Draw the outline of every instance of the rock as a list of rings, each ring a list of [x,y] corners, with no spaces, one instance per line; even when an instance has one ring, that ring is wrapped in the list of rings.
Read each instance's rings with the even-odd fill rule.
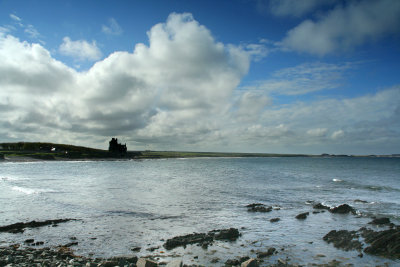
[[[330,209],[331,214],[332,213],[345,214],[349,213],[356,214],[356,210],[354,208],[347,204],[343,204],[336,207]]]
[[[50,225],[55,225],[59,223],[62,223],[70,221],[76,219],[56,219],[58,220],[54,220],[38,221],[40,222],[34,221],[23,223],[21,222],[9,225],[4,226],[0,226],[0,232],[20,233],[24,232],[25,227],[26,228],[35,228]]]
[[[161,247],[157,246],[156,247],[152,247],[145,249],[148,251],[153,252]]]
[[[34,243],[34,239],[26,239],[24,242],[24,243],[29,244],[30,244]]]
[[[136,264],[137,267],[156,267],[158,266],[157,262],[144,258],[139,258]]]
[[[167,240],[163,246],[168,250],[181,246],[185,247],[190,244],[200,244],[206,248],[215,240],[219,240],[234,241],[240,236],[238,229],[234,228],[228,228],[230,229],[214,230],[207,233],[195,233],[182,236],[178,236]]]
[[[333,230],[326,234],[323,238],[323,240],[329,243],[333,243],[334,247],[347,251],[352,250],[360,250],[362,249],[362,245],[360,241],[358,240],[359,236],[355,231],[340,230],[340,231]]]
[[[238,229],[234,228],[228,228],[230,229],[216,230],[209,232],[209,234],[215,231],[214,239],[217,240],[222,240],[235,241],[240,235]]]
[[[241,264],[241,267],[257,267],[259,266],[257,260],[252,258],[253,259],[250,259],[246,261]]]
[[[209,262],[213,263],[217,263],[221,260],[217,257],[214,258]]]
[[[190,234],[182,236],[178,236],[171,239],[167,239],[163,246],[168,250],[181,246],[185,247],[186,245],[191,244],[201,243],[214,240],[213,239],[213,237],[208,235],[209,234],[201,233],[192,233],[194,234]]]
[[[323,203],[318,203],[312,206],[314,207],[312,208],[317,209],[324,209],[328,210],[331,208],[327,206],[322,204]]]
[[[305,213],[298,214],[295,218],[301,220],[302,220],[306,219],[309,214],[309,212],[305,212]]]
[[[270,219],[270,222],[272,223],[280,221],[280,218],[274,218]]]
[[[249,212],[269,212],[273,210],[272,206],[267,207],[263,204],[259,203],[252,203],[254,204],[250,204],[245,207],[247,207]]]
[[[172,261],[167,264],[166,267],[182,267],[183,265],[183,263],[181,259],[176,259]]]
[[[225,266],[238,266],[242,264],[244,262],[250,259],[250,257],[246,256],[244,257],[242,257],[238,259],[229,259],[225,262]]]
[[[276,251],[276,249],[272,247],[270,248],[265,252],[258,252],[257,254],[257,258],[262,258],[269,257],[275,253]]]
[[[354,202],[357,203],[364,203],[365,204],[369,202],[367,201],[361,200],[359,199],[355,199]]]
[[[391,258],[400,258],[400,229],[398,228],[396,229],[392,229],[381,231],[376,232],[372,230],[364,229],[362,231],[362,235],[367,243],[371,245],[364,249],[364,252],[369,254],[378,255]]]
[[[391,223],[389,218],[385,217],[381,218],[376,218],[372,220],[374,221],[369,222],[369,224],[378,225],[390,224]]]
[[[141,250],[141,247],[135,247],[131,248],[131,251],[138,252]]]

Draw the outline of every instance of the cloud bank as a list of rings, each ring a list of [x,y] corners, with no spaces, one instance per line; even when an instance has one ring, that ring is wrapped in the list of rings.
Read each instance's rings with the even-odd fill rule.
[[[287,84],[286,88],[277,85],[268,91],[263,87],[240,89],[239,85],[249,69],[251,59],[257,51],[218,42],[207,28],[199,23],[189,13],[179,14],[172,13],[165,23],[156,24],[148,31],[149,45],[138,43],[132,52],[118,51],[97,62],[87,71],[79,72],[58,61],[42,45],[22,41],[4,32],[0,34],[0,113],[0,134],[2,141],[47,141],[87,145],[105,148],[110,137],[115,136],[128,143],[130,149],[158,149],[210,151],[218,151],[338,153],[373,151],[377,153],[398,150],[400,127],[400,86],[388,88],[375,94],[349,99],[336,100],[332,99],[317,100],[310,103],[300,102],[284,105],[275,105],[273,95],[294,95],[306,94],[308,86],[313,91],[334,88],[347,65],[333,65],[318,63],[298,66],[273,74],[273,84]],[[81,49],[83,59],[92,58],[90,50]],[[297,91],[293,85],[293,81],[304,81],[304,86]],[[328,85],[321,85],[321,81],[328,77],[333,77],[336,72],[338,78],[328,81]],[[64,43],[69,44],[72,52],[76,42],[64,37]],[[271,88],[271,79],[263,83]]]
[[[339,3],[324,16],[317,16],[315,20],[308,19],[302,22],[297,26],[288,32],[282,43],[285,48],[296,51],[322,56],[335,52],[343,52],[368,42],[374,41],[385,36],[400,32],[400,1],[384,0],[379,1],[371,0],[364,0],[362,1],[347,1],[343,4]],[[314,8],[318,2],[320,3],[325,1],[296,1],[297,5],[290,1],[283,1],[276,5],[278,14],[295,14],[294,10],[302,11],[304,8],[297,8],[298,5],[305,7],[307,3],[309,8]]]

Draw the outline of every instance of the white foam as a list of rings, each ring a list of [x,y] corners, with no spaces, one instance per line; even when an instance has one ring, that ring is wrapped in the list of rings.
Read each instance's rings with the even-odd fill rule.
[[[14,187],[13,185],[12,190],[17,191],[28,195],[35,194],[44,193],[48,193],[57,192],[51,189],[35,189],[23,187],[15,186]]]
[[[332,179],[333,182],[342,182],[344,180],[333,178],[335,179]]]
[[[32,194],[37,193],[34,189],[26,188],[17,186],[13,186],[12,189],[12,190],[20,192],[28,195]]]

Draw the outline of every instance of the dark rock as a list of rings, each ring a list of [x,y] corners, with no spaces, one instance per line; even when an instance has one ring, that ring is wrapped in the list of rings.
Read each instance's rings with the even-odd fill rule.
[[[272,247],[270,248],[265,252],[258,252],[257,254],[257,258],[262,258],[269,257],[275,253],[276,251],[276,249]]]
[[[360,241],[358,240],[359,236],[356,231],[352,231],[342,230],[339,231],[333,230],[323,237],[323,240],[329,243],[333,243],[334,247],[347,251],[352,250],[360,250],[362,249],[362,245]]]
[[[208,233],[210,234],[215,232],[214,239],[217,240],[222,240],[235,241],[240,235],[238,229],[234,228],[228,228],[230,229],[215,230]]]
[[[354,208],[347,204],[343,204],[336,207],[330,209],[331,214],[332,213],[345,214],[349,213],[356,214],[356,210]]]
[[[400,228],[395,229],[391,229],[382,231],[375,231],[368,229],[359,229],[363,232],[360,234],[364,237],[364,241],[371,245],[363,250],[364,252],[369,254],[378,255],[391,258],[400,258]]]
[[[364,203],[364,204],[369,202],[367,201],[362,200],[358,199],[355,199],[354,202],[357,203]]]
[[[373,221],[369,222],[369,224],[378,225],[390,224],[391,223],[389,218],[385,217],[381,218],[375,218]]]
[[[225,266],[239,266],[244,262],[245,262],[251,258],[247,256],[243,257],[241,257],[237,259],[229,259],[225,262]]]
[[[305,212],[305,213],[298,214],[295,218],[301,220],[302,220],[306,219],[309,214],[309,212]]]
[[[169,239],[165,242],[163,246],[168,250],[181,246],[186,247],[186,245],[213,241],[213,237],[205,233],[192,233],[194,234],[190,234],[182,236],[178,236],[171,239]]]
[[[78,245],[78,242],[71,242],[66,244],[65,243],[64,247],[69,247],[73,246]]]
[[[209,262],[213,263],[217,263],[221,260],[217,257],[214,258]]]
[[[135,247],[131,248],[131,251],[138,252],[141,250],[141,247]]]
[[[0,232],[20,233],[22,233],[23,232],[25,228],[35,228],[50,225],[55,225],[55,224],[67,222],[76,219],[56,219],[58,220],[54,220],[38,221],[40,222],[34,221],[23,223],[21,222],[9,225],[4,226],[0,226]]]
[[[34,239],[26,239],[24,242],[24,243],[29,244],[34,243]]]
[[[270,222],[272,223],[280,221],[280,218],[274,218],[270,219]]]
[[[250,204],[245,207],[247,207],[249,212],[271,212],[273,208],[272,207],[272,206],[267,207],[263,204],[259,203],[252,203],[254,204]]]
[[[255,259],[250,259],[246,261],[241,264],[241,267],[257,267],[259,266],[257,260]]]
[[[317,209],[324,209],[328,210],[331,208],[328,206],[322,204],[322,203],[318,203],[312,206],[314,207],[312,208]]]
[[[241,264],[238,259],[229,259],[225,262],[225,266],[237,266]]]
[[[234,228],[228,228],[230,229],[214,230],[207,233],[195,233],[182,236],[178,236],[167,240],[163,245],[166,249],[170,250],[177,247],[181,246],[185,247],[190,244],[200,244],[207,247],[215,240],[219,240],[234,241],[240,236],[238,229]]]
[[[145,250],[152,252],[153,252],[158,249],[159,249],[159,246],[155,246],[157,247],[151,247]]]

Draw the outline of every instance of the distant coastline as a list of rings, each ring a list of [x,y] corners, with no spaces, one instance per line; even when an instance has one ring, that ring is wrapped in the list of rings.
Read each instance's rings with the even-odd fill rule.
[[[391,157],[400,158],[400,154],[386,155],[346,155],[324,154],[317,155],[309,154],[289,154],[267,153],[246,153],[224,152],[200,152],[178,151],[154,151],[150,150],[140,151],[128,151],[123,155],[116,153],[109,152],[108,150],[104,150],[86,147],[63,144],[36,142],[18,142],[16,143],[0,143],[0,160],[17,161],[52,160],[119,160],[142,159],[155,159],[178,158],[220,157],[320,157],[324,158],[343,157]]]

